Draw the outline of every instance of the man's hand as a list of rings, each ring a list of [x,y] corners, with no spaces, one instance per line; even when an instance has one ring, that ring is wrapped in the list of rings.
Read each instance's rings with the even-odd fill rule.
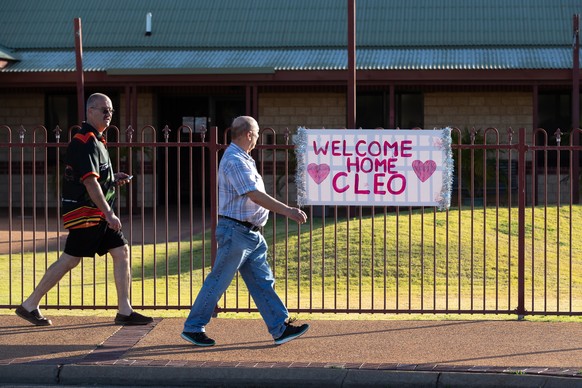
[[[116,185],[121,186],[126,184],[130,182],[130,181],[133,177],[133,175],[129,175],[123,172],[119,172],[114,174],[114,180]]]
[[[110,228],[117,231],[121,230],[122,226],[122,225],[120,220],[114,212],[112,208],[109,212],[105,213],[106,219],[108,223],[109,228]]]
[[[305,223],[307,220],[307,216],[305,212],[298,208],[295,208],[291,207],[289,211],[288,217],[301,224]]]

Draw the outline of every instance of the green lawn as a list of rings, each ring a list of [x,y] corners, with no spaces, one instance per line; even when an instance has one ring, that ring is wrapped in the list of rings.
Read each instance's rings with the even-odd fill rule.
[[[464,310],[513,311],[518,305],[518,215],[516,209],[480,208],[471,213],[470,209],[436,212],[431,208],[410,210],[401,208],[398,213],[377,210],[373,216],[367,207],[362,217],[342,218],[328,217],[324,220],[316,217],[300,227],[280,217],[273,217],[264,230],[277,280],[276,288],[290,310],[340,311],[358,309],[367,311],[396,310]],[[525,242],[525,289],[526,311],[582,312],[582,231],[574,227],[582,216],[582,206],[574,206],[570,215],[570,207],[526,209]],[[189,308],[210,268],[210,236],[207,232],[205,238],[198,234],[186,241],[132,247],[133,288],[132,301],[134,305],[184,312]],[[54,307],[116,308],[116,300],[111,261],[98,257],[85,260],[47,296],[45,304]],[[16,305],[31,292],[34,286],[59,253],[21,252],[0,256],[0,305]],[[236,278],[220,304],[229,310],[254,308],[241,279]]]

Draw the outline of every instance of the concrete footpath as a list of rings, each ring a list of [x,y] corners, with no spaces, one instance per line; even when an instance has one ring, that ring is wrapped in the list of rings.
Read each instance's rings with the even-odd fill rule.
[[[216,318],[207,328],[208,334],[217,341],[217,345],[209,348],[195,347],[180,338],[184,318],[156,319],[153,324],[141,327],[121,327],[113,324],[113,317],[52,317],[49,310],[44,313],[54,321],[52,327],[35,327],[14,315],[0,315],[0,386],[19,384],[114,386],[145,386],[320,387],[390,386],[407,387],[511,387],[582,387],[582,324],[569,322],[494,321],[422,321],[382,320],[372,321],[338,320],[310,321],[311,329],[301,338],[280,346],[274,344],[261,320]]]

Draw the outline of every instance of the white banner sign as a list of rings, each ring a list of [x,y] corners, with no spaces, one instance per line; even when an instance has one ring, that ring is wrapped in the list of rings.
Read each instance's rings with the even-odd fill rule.
[[[316,130],[299,128],[296,140],[298,200],[299,205],[422,206],[438,206],[441,210],[449,207],[452,183],[453,162],[451,148],[451,128],[432,130],[336,130],[320,129]]]

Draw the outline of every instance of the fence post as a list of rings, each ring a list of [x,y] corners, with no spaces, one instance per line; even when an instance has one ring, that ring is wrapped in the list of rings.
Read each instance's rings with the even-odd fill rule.
[[[211,229],[211,266],[213,266],[216,255],[217,247],[215,235],[218,213],[217,188],[218,166],[218,127],[214,126],[210,128],[210,140],[209,144],[210,154],[209,162],[210,166],[210,183]]]
[[[525,315],[525,217],[526,195],[526,169],[525,167],[527,147],[526,143],[525,128],[519,128],[518,156],[518,304],[517,308],[518,320],[523,320]]]

